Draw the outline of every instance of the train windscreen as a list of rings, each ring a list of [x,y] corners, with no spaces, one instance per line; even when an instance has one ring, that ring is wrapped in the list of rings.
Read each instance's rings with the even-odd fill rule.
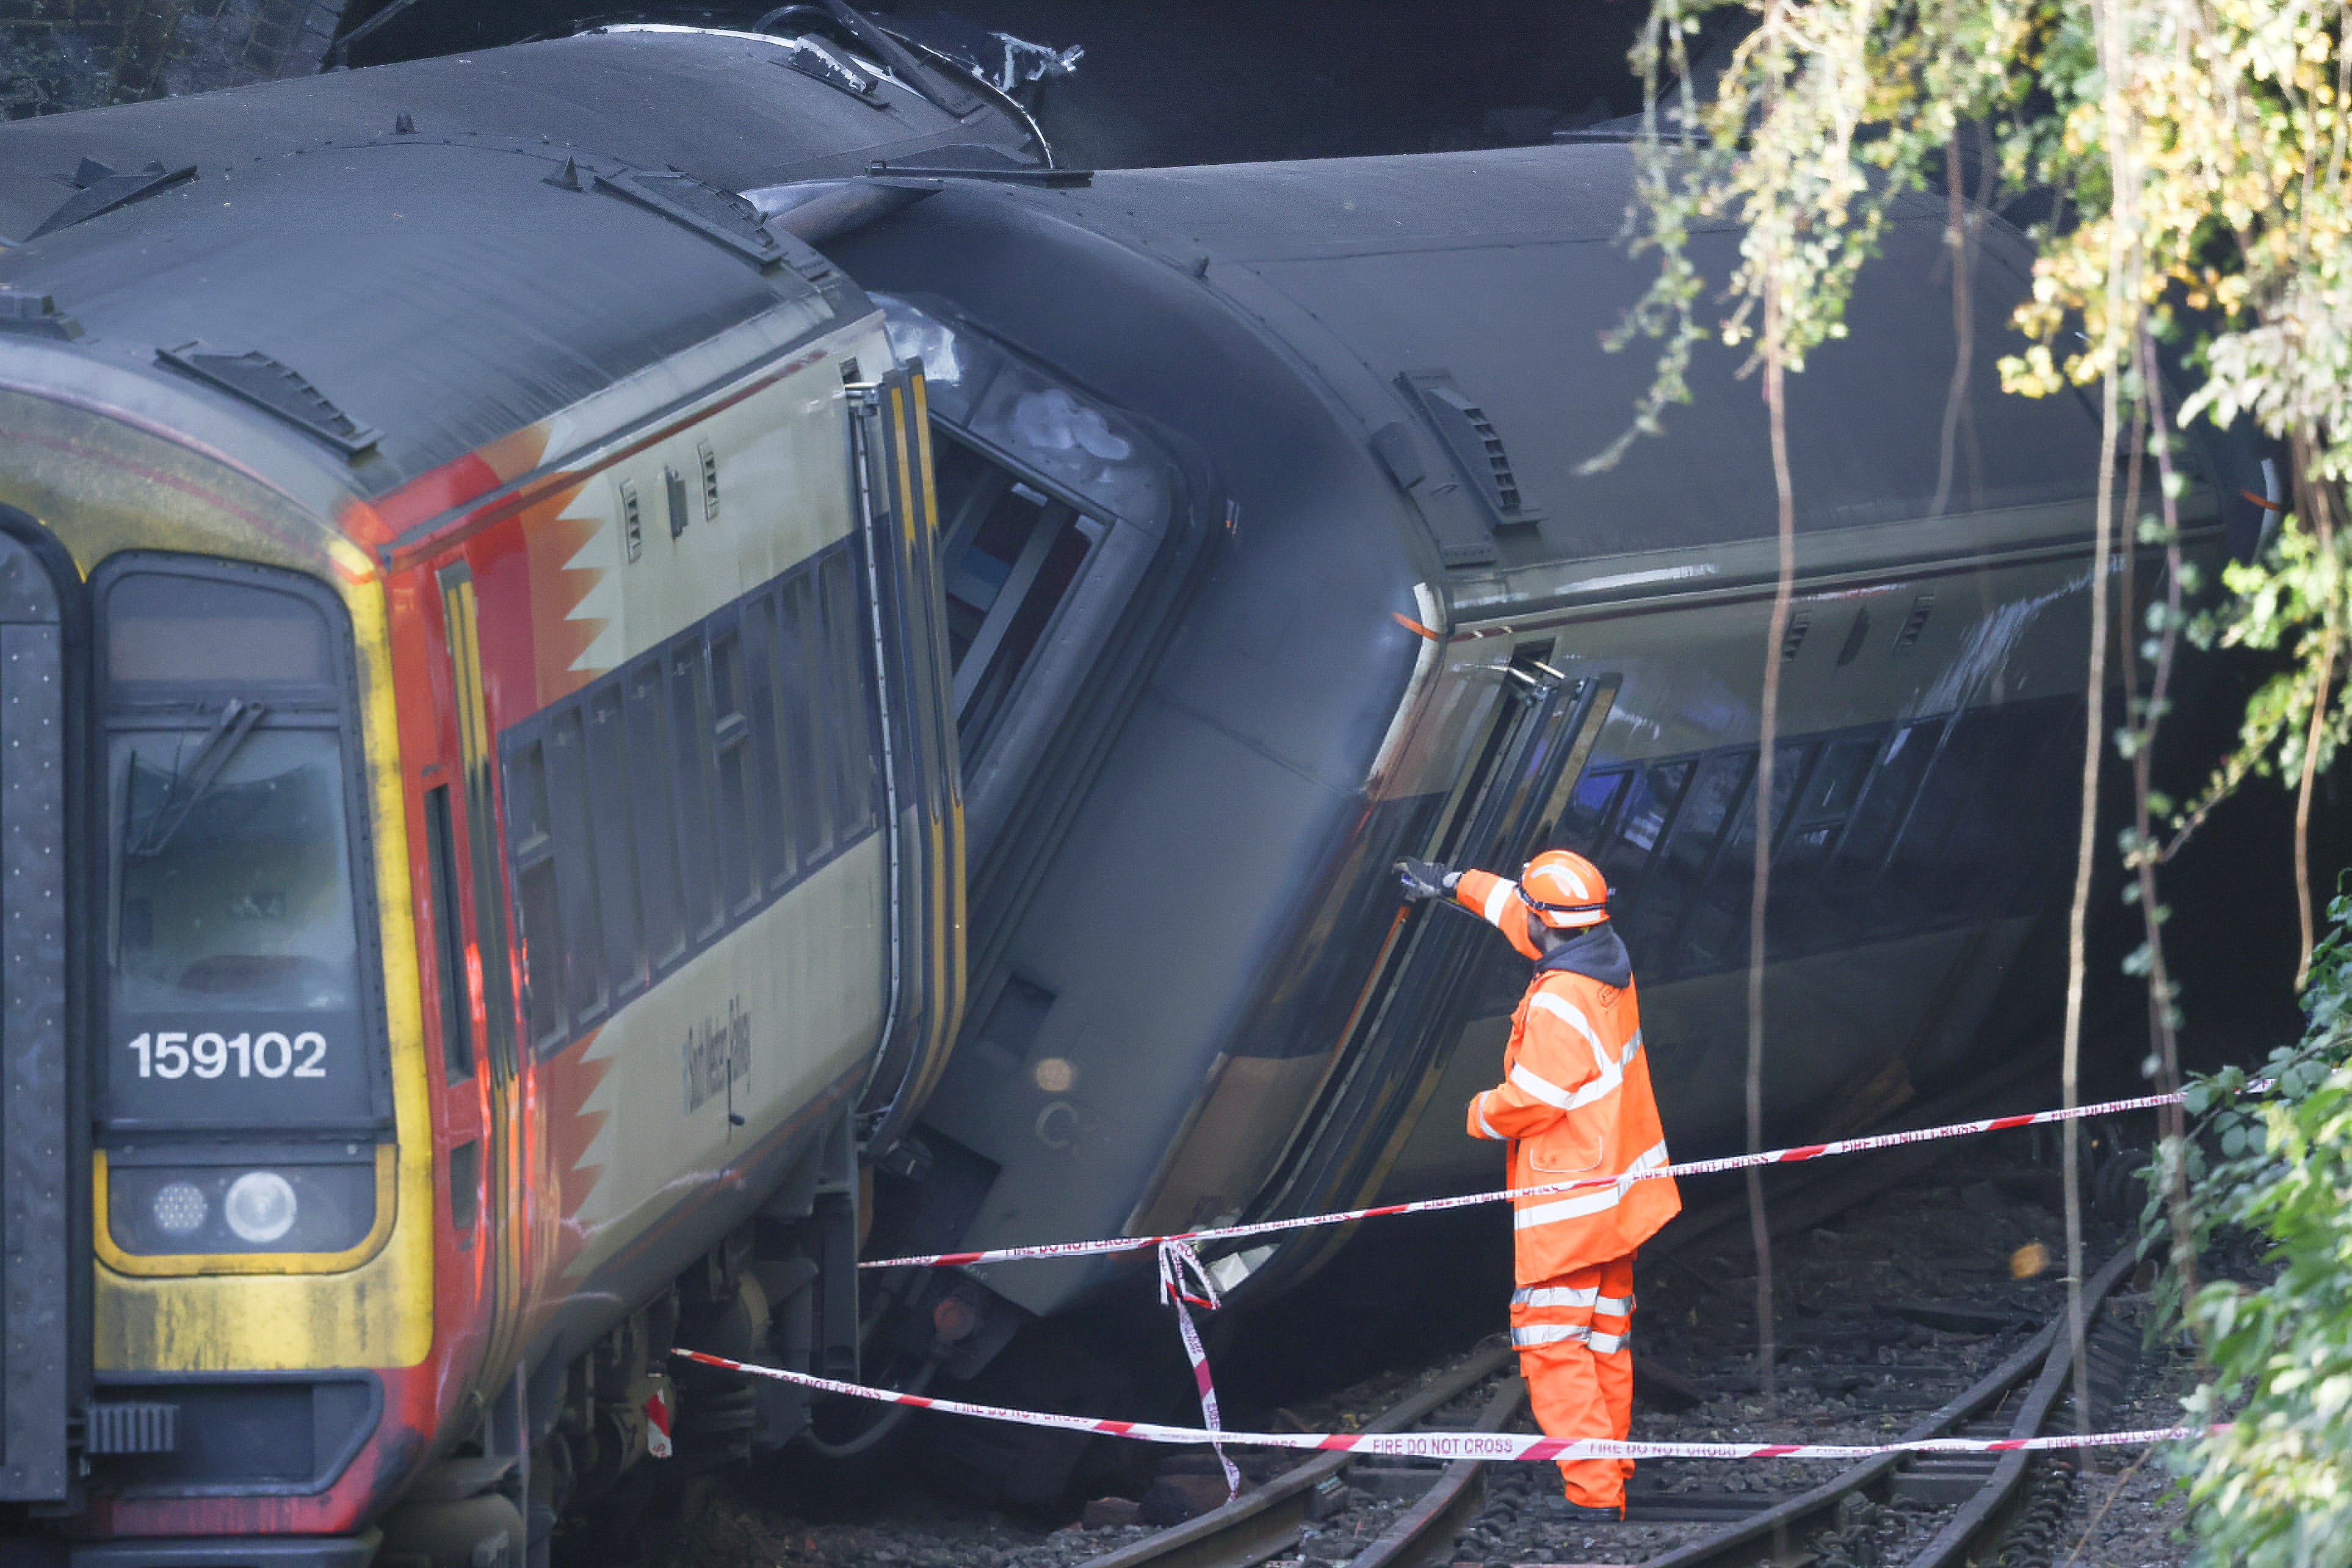
[[[379,1023],[372,1004],[347,638],[331,593],[304,579],[224,563],[149,556],[116,563],[100,580],[107,839],[105,1043],[99,1076],[99,1131],[110,1166],[102,1218],[110,1248],[130,1257],[178,1258],[254,1252],[336,1254],[359,1244],[376,1226],[377,1137],[388,1122]]]

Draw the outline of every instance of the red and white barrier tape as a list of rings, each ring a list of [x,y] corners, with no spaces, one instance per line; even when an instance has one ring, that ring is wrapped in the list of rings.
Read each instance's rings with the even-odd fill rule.
[[[1119,1238],[870,1260],[860,1263],[862,1270],[908,1266],[959,1266],[1012,1260],[1099,1255],[1265,1235],[1394,1215],[1445,1210],[1512,1199],[1547,1197],[1584,1188],[1671,1176],[1716,1173],[1780,1163],[1792,1163],[2002,1130],[2081,1119],[2180,1103],[2186,1095],[2176,1092],[2106,1102],[2075,1108],[1986,1119],[1663,1166],[1635,1175],[1586,1177],[1570,1181],[1157,1236]],[[2267,1080],[2247,1084],[2249,1093],[2269,1089]]]
[[[1429,1458],[1529,1461],[1616,1458],[1857,1459],[1900,1452],[1997,1452],[2129,1446],[2198,1437],[2223,1428],[2174,1428],[2000,1439],[1938,1438],[1878,1445],[1644,1442],[1600,1438],[1563,1438],[1516,1433],[1444,1432],[1336,1434],[1243,1433],[1018,1410],[879,1389],[676,1349],[670,1354],[714,1367],[782,1381],[820,1391],[985,1419],[1169,1444],[1253,1447],[1329,1450]]]
[[[1192,1249],[1181,1240],[1163,1242],[1158,1253],[1160,1291],[1163,1301],[1173,1306],[1178,1315],[1181,1339],[1194,1375],[1204,1425],[1228,1485],[1228,1501],[1239,1495],[1240,1475],[1216,1435],[1222,1428],[1221,1414],[1209,1364],[1191,1312],[1192,1303],[1213,1312],[1221,1304],[1213,1280]],[[1198,1297],[1187,1293],[1187,1278],[1202,1291]]]

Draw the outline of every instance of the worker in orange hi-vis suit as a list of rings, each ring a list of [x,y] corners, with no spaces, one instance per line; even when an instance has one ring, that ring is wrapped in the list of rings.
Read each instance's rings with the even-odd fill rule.
[[[1633,1375],[1630,1334],[1634,1252],[1682,1207],[1672,1177],[1633,1178],[1670,1163],[1650,1082],[1629,956],[1608,921],[1606,882],[1589,860],[1568,851],[1549,851],[1528,862],[1518,881],[1408,860],[1399,866],[1409,899],[1451,896],[1494,925],[1537,966],[1535,977],[1513,1019],[1501,1083],[1471,1100],[1466,1119],[1471,1136],[1509,1141],[1508,1186],[1528,1188],[1602,1175],[1621,1180],[1546,1197],[1515,1199],[1516,1280],[1509,1321],[1534,1414],[1547,1436],[1626,1438],[1631,1429]],[[1622,1519],[1630,1458],[1561,1461],[1566,1497],[1580,1519]]]

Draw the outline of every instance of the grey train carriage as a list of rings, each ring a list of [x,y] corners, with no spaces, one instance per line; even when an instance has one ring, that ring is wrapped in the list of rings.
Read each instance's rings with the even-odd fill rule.
[[[1676,1154],[1723,1152],[1740,1129],[1751,809],[1777,517],[1764,407],[1732,351],[1701,350],[1693,402],[1603,473],[1579,467],[1628,424],[1653,357],[1601,346],[1647,272],[1621,245],[1631,150],[1600,143],[1488,152],[1099,173],[1083,189],[951,188],[833,248],[888,312],[894,341],[929,370],[971,820],[971,1005],[941,1085],[880,1177],[873,1257],[1168,1231],[1498,1185],[1500,1156],[1464,1134],[1462,1103],[1494,1077],[1526,964],[1465,920],[1402,908],[1390,866],[1403,854],[1510,871],[1544,845],[1576,847],[1603,865],[1642,987],[1655,1085]],[[1784,645],[1768,975],[1769,1121],[1809,1131],[1968,1069],[2032,922],[2052,904],[2080,734],[2098,421],[2083,397],[2003,397],[1993,365],[2030,262],[2020,235],[1989,219],[1969,301],[1976,345],[1954,459],[1942,445],[1956,352],[1941,204],[1904,203],[1853,298],[1851,331],[1789,381],[1799,586]],[[1100,1258],[1004,1263],[898,1277],[899,1376],[970,1375],[1024,1322],[1097,1299],[1136,1261]],[[1322,1230],[1225,1255],[1214,1267],[1237,1301],[1266,1300],[1337,1244]],[[1041,752],[1058,758],[1024,800],[990,811],[995,768]],[[2210,538],[2213,497],[2198,490],[2187,514]],[[1716,230],[1696,243],[1720,265],[1734,236]]]

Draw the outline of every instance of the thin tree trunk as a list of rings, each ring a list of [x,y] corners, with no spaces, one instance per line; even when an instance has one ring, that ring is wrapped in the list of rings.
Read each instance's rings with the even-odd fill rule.
[[[2104,702],[2107,643],[2111,633],[2108,589],[2114,505],[2113,482],[2117,413],[2116,375],[2107,376],[2103,403],[2103,438],[2093,551],[2085,726],[2074,878],[2068,928],[2068,974],[2062,1067],[2062,1105],[2070,1111],[2080,1103],[2079,1061],[2085,983],[2087,909],[2095,863],[2099,773],[2105,740]],[[2069,1336],[2074,1354],[2077,1427],[2087,1420],[2088,1391],[2084,1367],[2083,1264],[2080,1121],[2070,1118],[2063,1124],[2063,1190],[2065,1202]]]
[[[1778,508],[1778,575],[1765,646],[1759,723],[1759,748],[1753,789],[1754,821],[1748,991],[1747,1127],[1750,1153],[1763,1148],[1763,1075],[1768,904],[1780,675],[1793,591],[1793,489],[1787,446],[1784,371],[1777,284],[1767,284],[1764,385],[1768,406]],[[1760,1168],[1748,1167],[1747,1184],[1752,1241],[1758,1262],[1757,1303],[1760,1381],[1767,1402],[1777,1396],[1776,1348],[1770,1246]]]
[[[2126,352],[2139,339],[2137,319],[2120,326],[2117,314],[2136,306],[2138,255],[2137,171],[2130,162],[2133,109],[2122,91],[2109,91],[2105,101],[2105,153],[2112,177],[2105,293],[2110,315],[2103,329],[2106,353],[2092,570],[2085,726],[2074,884],[2069,913],[2067,990],[2062,1070],[2062,1103],[2070,1110],[2080,1103],[2080,1054],[2086,969],[2086,913],[2095,862],[2100,767],[2105,738],[2105,693],[2108,641],[2111,637],[2109,579],[2114,534],[2116,446],[2119,429],[2119,398]],[[2074,1401],[2078,1431],[2088,1428],[2089,1388],[2083,1296],[2084,1250],[2079,1120],[2064,1123],[2064,1195],[2067,1239],[2068,1332],[2074,1368]],[[2092,11],[2098,60],[2110,85],[2127,81],[2124,9],[2118,0],[2095,0]]]
[[[2335,662],[2338,650],[2336,615],[2332,607],[2327,612],[2297,792],[2294,852],[2301,944],[2294,986],[2299,992],[2305,986],[2315,945],[2315,916],[2309,870],[2309,817]],[[2314,530],[2326,573],[2334,575],[2333,519],[2328,497],[2313,477],[2307,440],[2298,436],[2292,453],[2298,507]]]
[[[2153,429],[2166,546],[2165,609],[2146,709],[2138,723],[2133,766],[2135,827],[2133,857],[2149,962],[2147,979],[2152,1032],[2158,1051],[2158,1092],[2169,1094],[2179,1088],[2179,1040],[2173,992],[2164,949],[2150,800],[2156,740],[2167,704],[2182,609],[2182,563],[2167,409],[2153,342],[2144,330],[2138,344],[2143,426]],[[2173,1262],[2184,1303],[2197,1290],[2196,1251],[2189,1212],[2184,1158],[2185,1118],[2180,1105],[2160,1107],[2159,1126]],[[2126,614],[2137,601],[2126,599]]]
[[[1937,483],[1929,515],[1941,517],[1948,508],[1953,486],[1961,423],[1968,407],[1968,385],[1972,369],[1973,333],[1971,241],[1974,225],[1968,208],[1958,128],[1947,147],[1948,222],[1946,242],[1950,253],[1956,358],[1940,432]]]

